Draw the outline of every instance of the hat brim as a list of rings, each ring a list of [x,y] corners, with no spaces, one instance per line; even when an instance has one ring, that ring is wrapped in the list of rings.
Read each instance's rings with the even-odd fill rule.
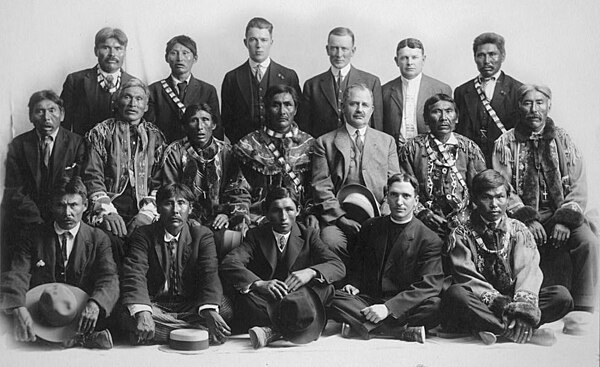
[[[204,349],[192,350],[184,350],[174,349],[172,348],[168,345],[160,345],[157,350],[167,353],[173,353],[185,355],[195,355],[200,354],[205,352],[209,349],[208,348]]]
[[[303,286],[295,292],[305,292],[311,301],[312,307],[316,312],[316,316],[312,323],[308,327],[301,331],[293,331],[281,326],[277,321],[279,318],[277,306],[273,311],[273,317],[272,319],[275,325],[277,325],[285,339],[295,344],[306,344],[318,339],[324,328],[326,321],[325,309],[320,298],[312,288],[308,286]]]
[[[355,207],[355,211],[362,214],[357,218],[350,218],[357,220],[362,220],[365,214],[369,217],[377,217],[381,215],[380,206],[373,192],[363,185],[357,184],[350,184],[341,188],[337,195],[337,199],[342,207],[344,206],[345,202],[350,195],[356,196],[356,194],[363,196],[366,200],[356,200],[359,198],[350,198],[352,202],[348,202],[348,206]],[[367,200],[370,204],[370,208],[365,207]]]
[[[45,288],[53,285],[57,283],[47,283],[36,286],[27,292],[25,306],[29,312],[32,318],[34,331],[36,335],[40,338],[50,342],[63,342],[71,339],[76,335],[78,327],[79,316],[86,304],[89,297],[87,293],[81,289],[65,283],[60,283],[71,290],[75,297],[78,309],[75,317],[71,323],[63,326],[50,326],[45,324],[42,319],[38,309],[38,301]]]

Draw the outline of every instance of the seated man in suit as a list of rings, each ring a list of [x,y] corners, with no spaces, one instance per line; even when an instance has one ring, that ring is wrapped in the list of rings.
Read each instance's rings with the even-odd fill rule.
[[[423,107],[426,100],[433,95],[440,93],[451,95],[452,91],[449,85],[428,76],[422,73],[426,57],[423,45],[419,39],[407,38],[398,43],[394,59],[401,72],[401,76],[387,83],[382,87],[383,101],[383,131],[393,136],[401,146],[405,141],[418,135],[430,131],[423,118]]]
[[[112,338],[109,330],[102,330],[117,301],[119,294],[119,284],[117,270],[112,254],[110,240],[103,231],[93,228],[82,222],[82,216],[87,207],[87,194],[85,186],[79,177],[65,177],[58,182],[51,194],[51,208],[53,223],[41,224],[23,235],[18,243],[10,267],[2,275],[0,283],[0,308],[14,316],[14,336],[19,341],[36,341],[36,335],[31,316],[25,304],[27,291],[39,285],[49,283],[64,283],[80,288],[89,295],[89,299],[79,318],[77,339],[68,341],[65,346],[81,345],[85,347],[108,349],[112,348]]]
[[[195,328],[207,326],[211,342],[222,344],[230,334],[230,329],[224,318],[228,319],[232,318],[230,306],[224,304],[221,282],[218,275],[218,266],[215,246],[212,233],[208,228],[192,222],[187,222],[195,197],[191,189],[182,184],[177,183],[161,187],[156,196],[160,220],[150,225],[143,226],[136,230],[129,240],[129,248],[124,263],[122,286],[122,303],[126,309],[123,314],[124,327],[130,334],[130,339],[134,344],[147,343],[166,343],[172,330],[183,328]]]
[[[301,91],[297,74],[294,70],[285,67],[272,60],[269,55],[273,40],[272,36],[273,30],[273,24],[263,18],[256,17],[250,20],[246,27],[245,33],[244,44],[248,50],[249,58],[245,63],[226,74],[222,84],[221,96],[222,102],[222,115],[223,127],[225,134],[233,144],[250,132],[260,129],[264,125],[266,118],[266,113],[264,101],[265,94],[269,87],[281,84],[293,87],[299,96]]]
[[[378,130],[383,131],[382,114],[383,107],[380,81],[378,77],[357,69],[351,65],[351,60],[356,50],[354,34],[349,28],[337,27],[330,31],[326,47],[326,51],[332,66],[325,72],[306,81],[303,90],[303,98],[300,110],[299,126],[316,138],[328,132],[335,130],[343,125],[342,98],[347,87],[356,84],[364,84],[372,92],[374,109],[368,125]]]
[[[157,215],[153,192],[160,184],[158,176],[165,141],[163,135],[155,125],[145,120],[143,116],[147,109],[149,91],[145,84],[134,78],[123,84],[117,95],[116,101],[117,109],[117,117],[108,119],[96,125],[86,136],[88,143],[88,161],[86,165],[84,179],[88,190],[91,203],[90,214],[90,224],[100,226],[114,235],[121,238],[128,234],[138,225],[151,223]]]
[[[479,172],[485,170],[485,162],[480,149],[473,141],[453,132],[459,116],[455,102],[450,96],[443,94],[437,94],[428,99],[424,106],[424,119],[430,127],[431,133],[422,134],[409,140],[399,148],[400,164],[404,170],[417,178],[419,183],[420,203],[416,216],[443,238],[448,234],[449,230],[468,218],[469,210],[469,190],[472,178]]]
[[[192,74],[192,67],[198,61],[197,46],[193,39],[184,35],[174,37],[166,43],[165,60],[169,65],[171,72],[171,76],[149,85],[150,95],[148,110],[144,116],[146,120],[154,123],[164,134],[167,142],[170,143],[185,136],[185,132],[182,128],[181,119],[188,106],[193,105],[208,104],[212,111],[214,123],[216,127],[215,134],[219,139],[223,138],[220,119],[218,95],[214,86],[195,78]]]
[[[234,290],[237,326],[244,330],[251,327],[248,331],[254,348],[263,347],[282,336],[290,341],[298,343],[306,343],[317,339],[324,326],[325,321],[317,310],[328,304],[334,292],[332,283],[343,278],[345,274],[345,266],[337,256],[319,239],[318,232],[310,227],[301,227],[295,222],[299,211],[298,203],[290,190],[282,187],[275,187],[268,193],[263,207],[269,222],[261,226],[250,229],[241,246],[231,251],[222,262],[220,272],[225,283]],[[280,307],[284,305],[312,304],[312,313],[308,311],[299,312],[300,307]],[[315,324],[318,318],[321,318],[319,327],[307,327]]]
[[[511,188],[508,182],[499,172],[489,169],[476,175],[472,183],[472,198],[476,207],[468,221],[454,229],[448,241],[454,284],[444,293],[443,312],[449,329],[462,328],[479,334],[486,345],[495,343],[497,334],[517,343],[531,342],[540,344],[552,344],[555,340],[553,330],[538,329],[540,325],[561,319],[573,306],[573,301],[567,289],[561,285],[541,288],[543,275],[539,267],[539,255],[535,241],[531,233],[523,223],[506,215]]]
[[[86,152],[84,139],[59,126],[65,115],[63,101],[52,90],[43,90],[34,93],[30,98],[28,105],[30,122],[34,125],[33,129],[16,137],[8,147],[5,182],[5,190],[2,203],[2,264],[6,267],[10,262],[10,245],[14,242],[17,228],[51,221],[49,197],[51,190],[63,175],[73,176],[81,173]]]
[[[390,207],[391,215],[370,219],[362,226],[348,273],[348,282],[342,289],[337,291],[331,306],[331,317],[343,323],[342,336],[347,337],[354,335],[367,339],[373,337],[396,338],[408,341],[425,342],[425,331],[437,326],[440,321],[440,294],[444,277],[442,272],[441,257],[442,242],[440,238],[413,216],[413,211],[418,202],[418,183],[414,177],[404,173],[392,175],[387,183],[387,201]]]
[[[133,77],[121,68],[125,58],[128,41],[126,34],[118,28],[104,27],[96,34],[94,52],[98,60],[98,64],[91,68],[82,70],[68,75],[64,83],[61,95],[65,105],[65,117],[63,126],[67,129],[83,136],[98,123],[113,116],[113,106],[115,93],[119,90],[122,85]]]
[[[400,171],[396,145],[391,136],[369,127],[369,122],[374,109],[372,90],[362,84],[348,86],[344,93],[343,102],[344,125],[318,138],[316,143],[313,158],[313,183],[315,212],[320,215],[322,240],[331,247],[333,251],[345,261],[349,259],[348,245],[360,230],[360,223],[347,217],[336,196],[343,186],[350,184],[360,184],[367,187],[374,195],[379,205],[383,204],[385,186],[388,178]]]
[[[456,88],[454,96],[460,114],[456,132],[474,141],[481,149],[486,160],[486,167],[491,168],[491,160],[494,142],[501,134],[514,127],[518,119],[517,92],[522,83],[507,75],[501,69],[506,55],[504,37],[495,33],[483,33],[475,38],[473,45],[474,60],[480,73],[477,77]]]

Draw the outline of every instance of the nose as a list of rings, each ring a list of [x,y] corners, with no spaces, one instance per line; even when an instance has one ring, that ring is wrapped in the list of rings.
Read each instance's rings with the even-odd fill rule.
[[[51,112],[47,110],[44,113],[44,119],[48,121],[49,120],[51,119]]]
[[[441,118],[442,120],[446,120],[449,119],[449,113],[446,111],[442,111],[441,114]]]
[[[491,202],[491,207],[494,208],[498,207],[499,205],[499,199],[495,198],[493,198]]]
[[[175,214],[179,214],[181,211],[181,205],[179,204],[175,204],[174,207],[174,212]]]

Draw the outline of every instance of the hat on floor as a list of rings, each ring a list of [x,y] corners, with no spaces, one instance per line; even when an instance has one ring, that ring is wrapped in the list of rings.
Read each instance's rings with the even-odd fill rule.
[[[318,339],[325,325],[326,320],[324,307],[320,299],[313,289],[307,286],[304,286],[294,292],[290,293],[277,303],[273,311],[272,320],[276,329],[280,331],[285,339],[296,344],[305,344]]]
[[[86,292],[81,289],[71,285],[62,283],[47,283],[35,287],[27,292],[25,306],[31,315],[35,334],[42,339],[52,342],[62,342],[72,339],[75,335],[78,328],[79,316],[86,304],[89,297]]]
[[[381,215],[380,212],[379,205],[373,193],[365,186],[358,184],[350,184],[345,186],[338,192],[337,197],[343,210],[346,212],[346,217],[354,220],[362,224],[365,221],[370,218],[376,217]]]
[[[200,353],[209,347],[209,335],[208,331],[201,329],[177,329],[171,331],[169,335],[169,344],[159,346],[159,350],[170,353],[189,354],[198,354]]]

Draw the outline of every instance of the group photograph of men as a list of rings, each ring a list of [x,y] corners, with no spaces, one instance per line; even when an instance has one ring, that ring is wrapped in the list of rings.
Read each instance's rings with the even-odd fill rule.
[[[298,15],[314,20],[322,34],[301,31],[303,20],[281,21],[285,1],[269,11],[249,7],[209,29],[200,25],[177,26],[177,17],[167,15],[149,39],[139,21],[101,15],[68,23],[94,22],[74,31],[85,48],[50,39],[62,59],[34,56],[40,64],[23,76],[35,88],[8,96],[11,107],[2,170],[3,190],[0,211],[0,331],[3,345],[28,352],[159,348],[165,355],[202,354],[234,342],[246,352],[319,345],[321,336],[337,338],[340,348],[369,348],[371,341],[396,342],[399,348],[418,350],[423,345],[468,341],[470,350],[509,346],[515,354],[526,344],[546,353],[564,342],[583,345],[598,338],[598,282],[600,235],[599,194],[593,190],[598,175],[588,137],[600,134],[589,109],[584,121],[571,119],[568,102],[585,103],[561,89],[590,82],[579,74],[563,40],[523,45],[521,34],[541,21],[518,25],[518,33],[499,22],[479,21],[456,32],[467,39],[455,40],[451,29],[399,26],[389,14],[381,25],[371,19],[367,24],[390,30],[371,32],[359,21],[369,13],[367,3],[352,0],[365,14],[350,16],[341,1],[305,10]],[[61,63],[66,55],[82,52],[85,62],[58,75],[44,75],[44,64]],[[549,75],[554,63],[536,57],[536,48],[553,47],[566,78]],[[222,34],[237,34],[238,43],[226,45],[214,40]],[[320,44],[320,55],[302,53],[303,43]],[[446,67],[460,52],[464,70]],[[387,60],[384,72],[368,59]],[[236,8],[230,3],[222,5],[224,15]],[[512,18],[512,12],[500,9],[500,18]],[[172,15],[186,11],[179,3]],[[158,14],[144,8],[138,15]],[[385,43],[372,37],[384,33]]]

